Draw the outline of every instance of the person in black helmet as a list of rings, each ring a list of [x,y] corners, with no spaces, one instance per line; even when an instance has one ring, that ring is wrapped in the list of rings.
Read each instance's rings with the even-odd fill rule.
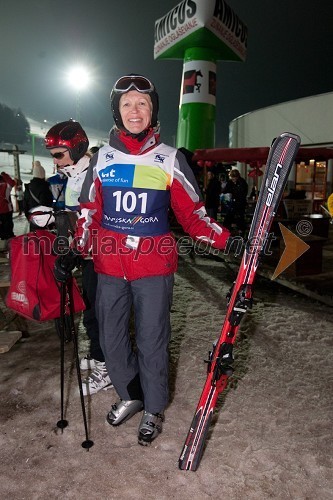
[[[159,100],[155,85],[145,76],[130,74],[117,79],[111,93],[111,104],[115,125],[111,131],[108,145],[101,147],[91,161],[81,194],[81,215],[76,236],[77,250],[84,252],[93,242],[93,256],[98,278],[96,308],[100,329],[100,340],[109,374],[120,399],[111,407],[106,420],[113,426],[119,425],[143,409],[138,431],[138,442],[142,445],[149,445],[161,432],[165,409],[169,400],[168,375],[168,345],[170,337],[170,311],[173,287],[173,277],[177,267],[177,253],[175,240],[170,231],[168,215],[170,204],[179,222],[192,237],[212,243],[218,248],[225,248],[229,232],[208,217],[192,171],[183,154],[176,149],[160,142],[158,116]],[[131,348],[129,325],[132,306],[134,311],[136,351]],[[70,271],[71,266],[63,265],[64,270]]]
[[[80,208],[79,199],[91,156],[88,151],[89,143],[88,137],[79,123],[71,120],[55,124],[47,133],[45,139],[45,145],[52,157],[58,171],[67,177],[65,192],[65,212],[59,212],[56,216],[56,223],[59,235],[68,237],[68,232],[74,233],[76,221]],[[97,283],[97,276],[90,254],[82,262],[82,278],[83,296],[86,308],[83,314],[83,322],[90,340],[90,346],[89,353],[80,360],[80,367],[82,371],[93,370],[83,381],[83,395],[92,395],[103,389],[112,387],[111,381],[107,371],[104,357],[99,340],[99,329],[95,309],[95,302]],[[75,214],[74,221],[72,217],[69,226],[67,214]]]

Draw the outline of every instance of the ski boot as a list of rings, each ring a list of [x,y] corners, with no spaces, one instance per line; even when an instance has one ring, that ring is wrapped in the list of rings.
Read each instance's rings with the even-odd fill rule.
[[[142,401],[138,400],[121,400],[114,404],[113,404],[111,409],[106,418],[109,424],[115,426],[119,425],[129,419],[133,416],[138,412],[142,410],[143,406]]]
[[[98,392],[102,389],[106,390],[113,387],[113,385],[107,371],[105,363],[95,360],[95,368],[93,372],[82,381],[82,385],[83,395],[85,396],[94,394]]]
[[[139,427],[138,432],[138,443],[141,445],[146,446],[150,444],[158,435],[158,434],[162,432],[162,424],[164,420],[164,415],[158,413],[154,414],[144,411]]]

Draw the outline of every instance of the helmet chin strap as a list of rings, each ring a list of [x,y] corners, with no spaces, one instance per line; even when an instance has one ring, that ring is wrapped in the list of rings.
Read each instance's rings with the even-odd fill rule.
[[[150,125],[148,128],[137,134],[132,133],[125,128],[123,129],[127,136],[129,136],[134,139],[139,140],[137,141],[142,142],[146,137],[151,129]]]

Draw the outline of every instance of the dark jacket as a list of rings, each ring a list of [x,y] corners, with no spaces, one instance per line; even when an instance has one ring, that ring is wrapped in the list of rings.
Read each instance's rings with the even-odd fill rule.
[[[221,184],[217,178],[213,177],[214,178],[210,179],[207,185],[206,192],[206,199],[205,204],[206,208],[209,208],[214,209],[218,208],[220,204]]]
[[[244,211],[247,203],[248,184],[241,176],[235,184],[232,180],[228,180],[225,186],[222,191],[224,194],[231,193],[232,197],[232,206],[233,210],[238,211]]]

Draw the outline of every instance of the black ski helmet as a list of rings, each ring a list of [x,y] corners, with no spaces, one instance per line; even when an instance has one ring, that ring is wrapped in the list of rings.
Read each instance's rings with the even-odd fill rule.
[[[69,121],[62,122],[55,125],[48,131],[45,137],[44,142],[47,149],[62,147],[66,148],[69,152],[71,159],[76,163],[84,156],[88,149],[89,145],[89,141],[87,136],[80,123],[73,120],[67,120]]]
[[[132,90],[136,90],[139,92],[150,95],[152,103],[152,109],[151,126],[155,128],[158,122],[159,98],[155,86],[149,79],[141,75],[135,74],[131,74],[120,77],[113,86],[110,96],[111,102],[111,108],[116,126],[120,129],[124,129],[124,127],[119,110],[119,102],[122,95]]]

